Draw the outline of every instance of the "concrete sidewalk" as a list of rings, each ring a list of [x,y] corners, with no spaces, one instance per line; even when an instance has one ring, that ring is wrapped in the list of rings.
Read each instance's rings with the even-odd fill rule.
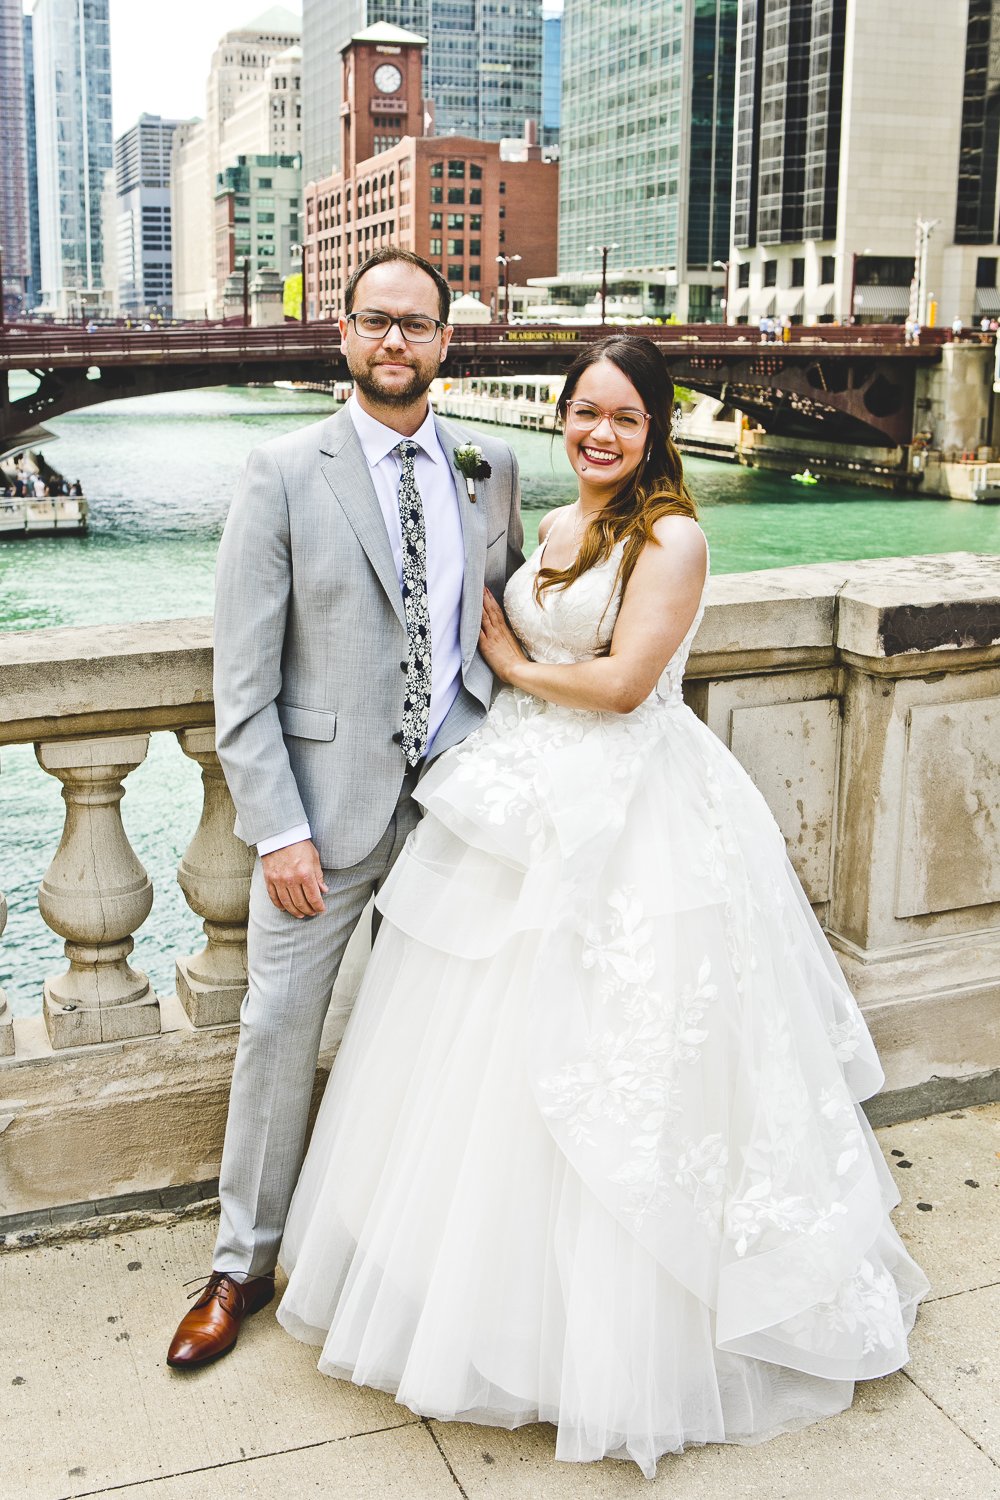
[[[184,1304],[181,1283],[208,1268],[216,1225],[206,1211],[141,1228],[127,1227],[93,1239],[49,1231],[46,1241],[0,1255],[0,1314],[4,1352],[0,1375],[0,1497],[4,1500],[61,1500],[65,1497],[120,1497],[124,1500],[293,1500],[314,1495],[349,1500],[529,1500],[663,1495],[682,1500],[1000,1500],[1000,1104],[883,1128],[877,1133],[903,1194],[896,1225],[933,1283],[913,1336],[911,1362],[904,1373],[859,1387],[853,1408],[839,1418],[755,1448],[710,1447],[663,1459],[652,1483],[630,1464],[571,1465],[553,1462],[553,1429],[539,1425],[514,1432],[420,1420],[386,1396],[326,1379],[315,1371],[314,1352],[284,1335],[269,1309],[248,1321],[235,1354],[199,1373],[182,1377],[165,1367],[165,1349]]]

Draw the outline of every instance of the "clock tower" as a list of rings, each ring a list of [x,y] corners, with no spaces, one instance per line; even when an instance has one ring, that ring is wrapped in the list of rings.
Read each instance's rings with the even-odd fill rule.
[[[341,160],[345,180],[352,181],[357,164],[396,144],[402,137],[421,137],[424,133],[424,103],[422,93],[422,61],[426,38],[381,21],[354,35],[342,51]]]

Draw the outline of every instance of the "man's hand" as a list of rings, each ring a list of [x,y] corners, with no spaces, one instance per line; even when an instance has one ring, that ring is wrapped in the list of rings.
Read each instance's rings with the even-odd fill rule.
[[[298,919],[326,911],[322,896],[328,889],[322,878],[322,870],[317,849],[311,840],[303,840],[286,846],[261,857],[261,863],[269,897],[274,905]]]

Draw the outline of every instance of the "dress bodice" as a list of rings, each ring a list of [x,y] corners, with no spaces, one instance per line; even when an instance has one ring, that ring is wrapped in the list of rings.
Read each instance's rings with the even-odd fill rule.
[[[509,580],[503,601],[509,622],[533,660],[563,665],[592,659],[608,647],[617,620],[622,594],[618,574],[625,543],[617,542],[606,559],[584,573],[566,588],[548,588],[536,600],[535,581],[543,559],[544,542]],[[681,702],[681,685],[690,649],[705,610],[704,590],[694,619],[647,701]]]

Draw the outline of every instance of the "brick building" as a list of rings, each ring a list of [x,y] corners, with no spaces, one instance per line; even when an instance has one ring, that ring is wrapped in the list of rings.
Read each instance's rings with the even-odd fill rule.
[[[343,51],[341,127],[343,172],[306,186],[305,291],[309,318],[335,317],[341,309],[344,285],[354,268],[376,250],[390,244],[423,256],[441,270],[455,294],[471,291],[495,309],[502,278],[498,255],[520,256],[510,267],[512,281],[554,273],[557,256],[558,163],[545,161],[530,131],[516,161],[502,158],[500,144],[461,136],[425,137],[422,65],[424,38],[381,22],[356,35]]]

